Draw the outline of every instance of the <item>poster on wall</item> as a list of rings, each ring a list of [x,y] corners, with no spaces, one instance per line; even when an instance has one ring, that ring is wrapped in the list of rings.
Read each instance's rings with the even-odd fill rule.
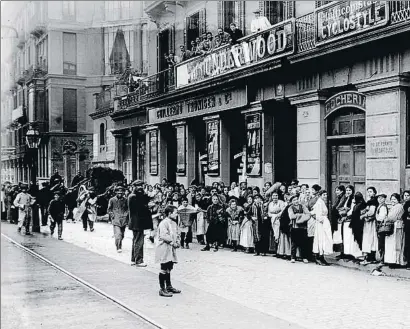
[[[255,114],[246,116],[246,132],[247,136],[246,143],[246,174],[250,176],[257,176],[261,175],[261,158],[262,154],[261,149],[261,114]]]
[[[207,142],[208,164],[207,173],[210,175],[219,175],[219,120],[214,120],[216,121],[211,121],[207,122]]]
[[[177,151],[177,174],[184,175],[186,172],[186,141],[185,130],[185,126],[177,126],[176,129]]]
[[[155,175],[159,174],[158,173],[158,132],[156,131],[152,131],[149,133],[150,149],[149,166],[150,170],[150,174]]]

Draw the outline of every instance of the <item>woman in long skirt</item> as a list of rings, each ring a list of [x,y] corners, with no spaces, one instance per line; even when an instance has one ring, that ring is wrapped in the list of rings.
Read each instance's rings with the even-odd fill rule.
[[[204,237],[206,233],[207,229],[207,223],[205,215],[206,215],[207,203],[202,199],[202,195],[198,192],[195,196],[195,198],[193,202],[194,206],[198,211],[198,213],[196,219],[196,236],[197,240],[201,245],[205,245],[205,242]]]
[[[403,228],[403,219],[404,209],[400,202],[401,199],[399,194],[393,193],[390,200],[391,200],[392,207],[389,211],[387,218],[387,221],[394,222],[394,227],[393,234],[386,236],[385,241],[385,253],[384,262],[392,266],[397,265],[405,266],[407,262],[404,258],[404,246],[405,236]]]
[[[248,194],[247,201],[244,206],[244,210],[245,216],[240,228],[240,245],[245,248],[249,254],[255,245],[254,236],[254,226],[255,218],[253,218],[253,196],[249,195]]]
[[[365,211],[366,207],[366,203],[363,196],[361,192],[356,192],[354,197],[354,201],[352,204],[352,209],[348,216],[350,220],[349,227],[350,231],[346,229],[344,232],[350,239],[348,242],[348,253],[345,248],[345,253],[352,256],[356,259],[362,256],[362,252],[361,250],[362,246],[363,234],[363,221],[361,217]]]
[[[333,251],[333,244],[331,226],[330,222],[328,218],[328,209],[326,205],[327,201],[327,193],[328,192],[324,191],[319,192],[319,197],[313,208],[312,212],[311,212],[316,221],[313,245],[313,253],[317,255],[318,261],[324,265],[329,265],[324,258],[324,255],[330,255]]]
[[[410,190],[406,190],[403,194],[403,198],[404,204],[403,203],[404,211],[403,219],[404,223],[404,232],[405,236],[404,240],[405,258],[406,262],[407,260],[407,269],[410,269]]]
[[[268,215],[271,220],[272,231],[272,235],[270,239],[270,250],[276,253],[278,248],[280,229],[280,223],[279,219],[281,214],[286,207],[285,201],[279,200],[277,190],[271,194],[272,201],[268,204]]]
[[[277,255],[286,258],[291,258],[291,247],[290,224],[290,220],[288,210],[291,205],[289,201],[290,195],[285,193],[284,197],[286,206],[279,218],[280,224],[279,237],[278,244]]]
[[[342,225],[341,216],[339,212],[344,206],[347,200],[345,186],[341,185],[336,187],[335,191],[336,195],[336,199],[332,206],[331,215],[331,224],[333,235],[333,247],[335,251],[339,251],[343,249],[342,244],[343,244],[342,235]]]
[[[374,187],[369,187],[367,190],[368,198],[366,210],[366,213],[362,215],[363,221],[364,219],[363,234],[362,251],[366,259],[360,264],[365,265],[376,260],[376,252],[378,249],[378,241],[376,225],[376,211],[378,206],[377,197],[376,199],[377,192]]]
[[[233,252],[237,251],[238,244],[240,236],[240,226],[244,218],[244,211],[242,207],[238,206],[236,198],[232,198],[229,202],[229,206],[226,211],[227,218],[228,224],[228,244],[231,244],[233,248]]]
[[[346,187],[346,192],[347,200],[345,206],[341,212],[343,220],[343,228],[342,232],[343,236],[343,254],[340,256],[344,257],[347,256],[351,258],[360,257],[362,253],[358,245],[354,240],[353,232],[350,226],[351,218],[353,210],[355,203],[354,196],[354,188],[351,184]]]

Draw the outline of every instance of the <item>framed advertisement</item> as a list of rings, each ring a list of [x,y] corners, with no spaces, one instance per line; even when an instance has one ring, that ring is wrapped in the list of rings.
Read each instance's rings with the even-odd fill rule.
[[[157,175],[158,173],[158,132],[155,130],[149,133],[149,144],[150,148],[149,157],[149,170],[151,175]]]
[[[177,174],[181,175],[185,175],[186,173],[186,127],[187,126],[184,125],[180,126],[176,126],[176,130],[177,152]]]
[[[209,175],[219,175],[220,163],[220,158],[219,160],[220,154],[219,150],[220,144],[220,138],[219,129],[220,125],[219,120],[213,120],[206,123],[207,143],[207,152],[208,156],[207,173]]]
[[[262,173],[261,162],[262,164],[262,154],[261,139],[262,135],[261,122],[261,114],[259,113],[257,114],[247,115],[245,121],[246,119],[246,174],[250,176],[260,176]]]

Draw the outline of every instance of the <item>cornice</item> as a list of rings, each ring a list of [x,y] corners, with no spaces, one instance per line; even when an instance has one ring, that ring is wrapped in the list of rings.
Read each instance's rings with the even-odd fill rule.
[[[114,109],[112,108],[109,109],[101,110],[90,114],[89,116],[94,120],[111,115],[114,111]]]
[[[117,121],[131,118],[144,115],[146,116],[146,110],[147,109],[138,107],[138,108],[137,112],[135,108],[127,110],[115,111],[113,111],[110,115],[111,118],[115,121]]]
[[[374,79],[356,84],[356,86],[360,92],[368,94],[384,92],[387,90],[392,89],[403,87],[410,87],[410,74],[401,74],[403,75],[398,75]]]
[[[313,91],[309,91],[292,95],[287,96],[291,104],[292,105],[296,105],[303,104],[307,105],[320,102],[324,102],[328,97],[328,93],[325,91],[319,90],[315,90]]]

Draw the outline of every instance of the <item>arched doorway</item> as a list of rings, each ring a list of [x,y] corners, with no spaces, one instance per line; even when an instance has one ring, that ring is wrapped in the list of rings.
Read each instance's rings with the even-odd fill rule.
[[[355,189],[365,195],[366,173],[365,124],[366,126],[365,109],[365,95],[355,92],[343,92],[332,97],[326,103],[326,126],[328,153],[328,182],[331,189],[332,200],[335,200],[335,188],[339,185],[353,185]]]

